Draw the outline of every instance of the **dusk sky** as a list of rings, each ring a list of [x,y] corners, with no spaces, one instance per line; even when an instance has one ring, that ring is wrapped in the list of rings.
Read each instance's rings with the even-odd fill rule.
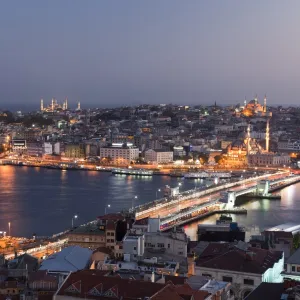
[[[39,108],[40,99],[50,103],[52,97],[62,100],[67,96],[73,107],[79,100],[83,108],[87,106],[97,106],[128,105],[150,103],[212,104],[215,100],[219,104],[235,104],[243,101],[244,97],[253,98],[256,93],[262,98],[266,92],[270,104],[298,104],[300,95],[300,0],[253,0],[249,1],[233,0],[206,1],[158,0],[147,1],[81,0],[55,0],[47,1],[35,0],[1,1],[0,14],[0,108],[20,105],[23,110],[27,106]]]

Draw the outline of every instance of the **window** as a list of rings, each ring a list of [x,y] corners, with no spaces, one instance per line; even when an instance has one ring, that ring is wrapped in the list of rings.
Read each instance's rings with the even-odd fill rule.
[[[181,251],[177,253],[179,254],[177,255],[183,255],[183,252]]]
[[[110,236],[110,232],[107,232],[107,236]]]
[[[157,247],[160,248],[164,248],[164,243],[157,243]]]
[[[132,248],[135,250],[136,250],[136,247]]]
[[[223,276],[223,281],[228,282],[232,282],[232,277],[228,276]]]
[[[298,273],[300,273],[300,266],[297,266],[296,268]]]
[[[292,266],[292,272],[295,272],[295,266]]]
[[[244,284],[247,285],[254,285],[254,280],[250,279],[244,279]]]
[[[170,244],[168,244],[168,248],[170,248]]]

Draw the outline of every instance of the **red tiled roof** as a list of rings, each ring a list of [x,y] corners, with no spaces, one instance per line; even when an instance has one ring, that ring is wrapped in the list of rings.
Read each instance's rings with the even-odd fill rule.
[[[184,284],[187,278],[185,277],[178,276],[168,275],[163,276],[165,277],[165,282],[171,282],[175,285],[180,285]]]
[[[124,216],[121,214],[115,214],[111,213],[113,214],[107,214],[102,216],[98,216],[97,219],[100,220],[112,220],[116,221],[120,220],[124,220]]]
[[[115,230],[116,228],[116,224],[114,220],[108,220],[106,226],[106,230]]]
[[[109,294],[114,294],[119,298],[123,297],[124,299],[129,298],[134,299],[148,297],[152,296],[161,289],[164,285],[156,283],[126,279],[122,279],[118,277],[110,277],[98,275],[96,270],[86,270],[73,273],[72,272],[59,290],[57,295],[63,295],[82,298],[103,299]]]
[[[102,252],[100,253],[111,254],[112,252],[112,250],[107,248],[108,247],[100,247],[96,248],[93,252],[93,253]]]
[[[188,300],[205,300],[210,294],[206,291],[200,291],[194,290],[188,285],[187,284],[176,286],[171,282],[170,281],[167,285],[150,298],[152,300],[164,300],[168,299],[181,300],[185,299]]]
[[[57,278],[54,276],[49,275],[47,274],[47,270],[38,270],[40,271],[33,272],[29,274],[29,276],[28,281],[31,282],[37,281],[52,282],[58,282]]]
[[[250,273],[261,274],[274,265],[278,260],[282,258],[282,252],[278,251],[272,251],[250,247],[249,247],[247,251],[241,250],[235,247],[226,249],[224,249],[215,255],[209,256],[206,250],[201,254],[198,261],[196,262],[197,266],[208,268],[227,270],[234,271]],[[205,256],[202,255],[206,252]]]

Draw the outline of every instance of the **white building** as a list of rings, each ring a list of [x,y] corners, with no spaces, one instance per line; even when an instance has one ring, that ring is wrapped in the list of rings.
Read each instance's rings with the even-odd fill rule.
[[[185,149],[181,146],[174,146],[173,150],[174,154],[174,156],[181,157],[185,156],[186,154],[186,153]]]
[[[210,243],[202,252],[198,258],[195,267],[195,275],[200,275],[231,283],[231,294],[235,296],[235,299],[243,299],[262,282],[268,282],[275,283],[282,282],[282,278],[281,273],[284,267],[284,256],[282,252],[276,251],[271,251],[262,249],[247,247],[243,249],[233,246],[228,243]]]
[[[150,149],[146,151],[145,152],[145,161],[148,162],[160,164],[163,163],[168,163],[173,162],[173,152],[171,151],[167,151],[159,149],[154,149],[156,150]]]
[[[282,276],[285,278],[291,278],[289,279],[300,281],[300,248],[298,248],[286,261],[286,269],[283,273],[282,271]]]
[[[139,149],[131,144],[127,143],[128,144],[114,143],[110,146],[108,146],[100,148],[100,158],[109,158],[113,160],[114,161],[121,163],[129,163],[132,161],[136,160],[139,156]]]
[[[50,155],[55,154],[59,155],[60,153],[60,144],[59,142],[53,143],[48,142],[44,142],[43,147],[43,154],[46,155]]]

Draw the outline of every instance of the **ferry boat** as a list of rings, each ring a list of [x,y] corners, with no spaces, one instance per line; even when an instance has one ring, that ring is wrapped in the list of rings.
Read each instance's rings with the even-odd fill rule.
[[[216,221],[216,225],[226,224],[230,224],[232,221],[232,217],[228,215],[221,215],[219,219]]]
[[[126,169],[118,168],[116,169],[112,169],[112,174],[117,175],[115,174],[128,175],[146,176],[151,176],[153,175],[153,171],[152,170],[138,169]]]
[[[231,173],[219,172],[210,174],[211,176],[212,177],[216,177],[222,179],[227,179],[231,178]]]
[[[184,174],[184,178],[187,179],[204,179],[209,177],[209,175],[207,173],[203,172],[200,172],[196,173],[188,173]]]

